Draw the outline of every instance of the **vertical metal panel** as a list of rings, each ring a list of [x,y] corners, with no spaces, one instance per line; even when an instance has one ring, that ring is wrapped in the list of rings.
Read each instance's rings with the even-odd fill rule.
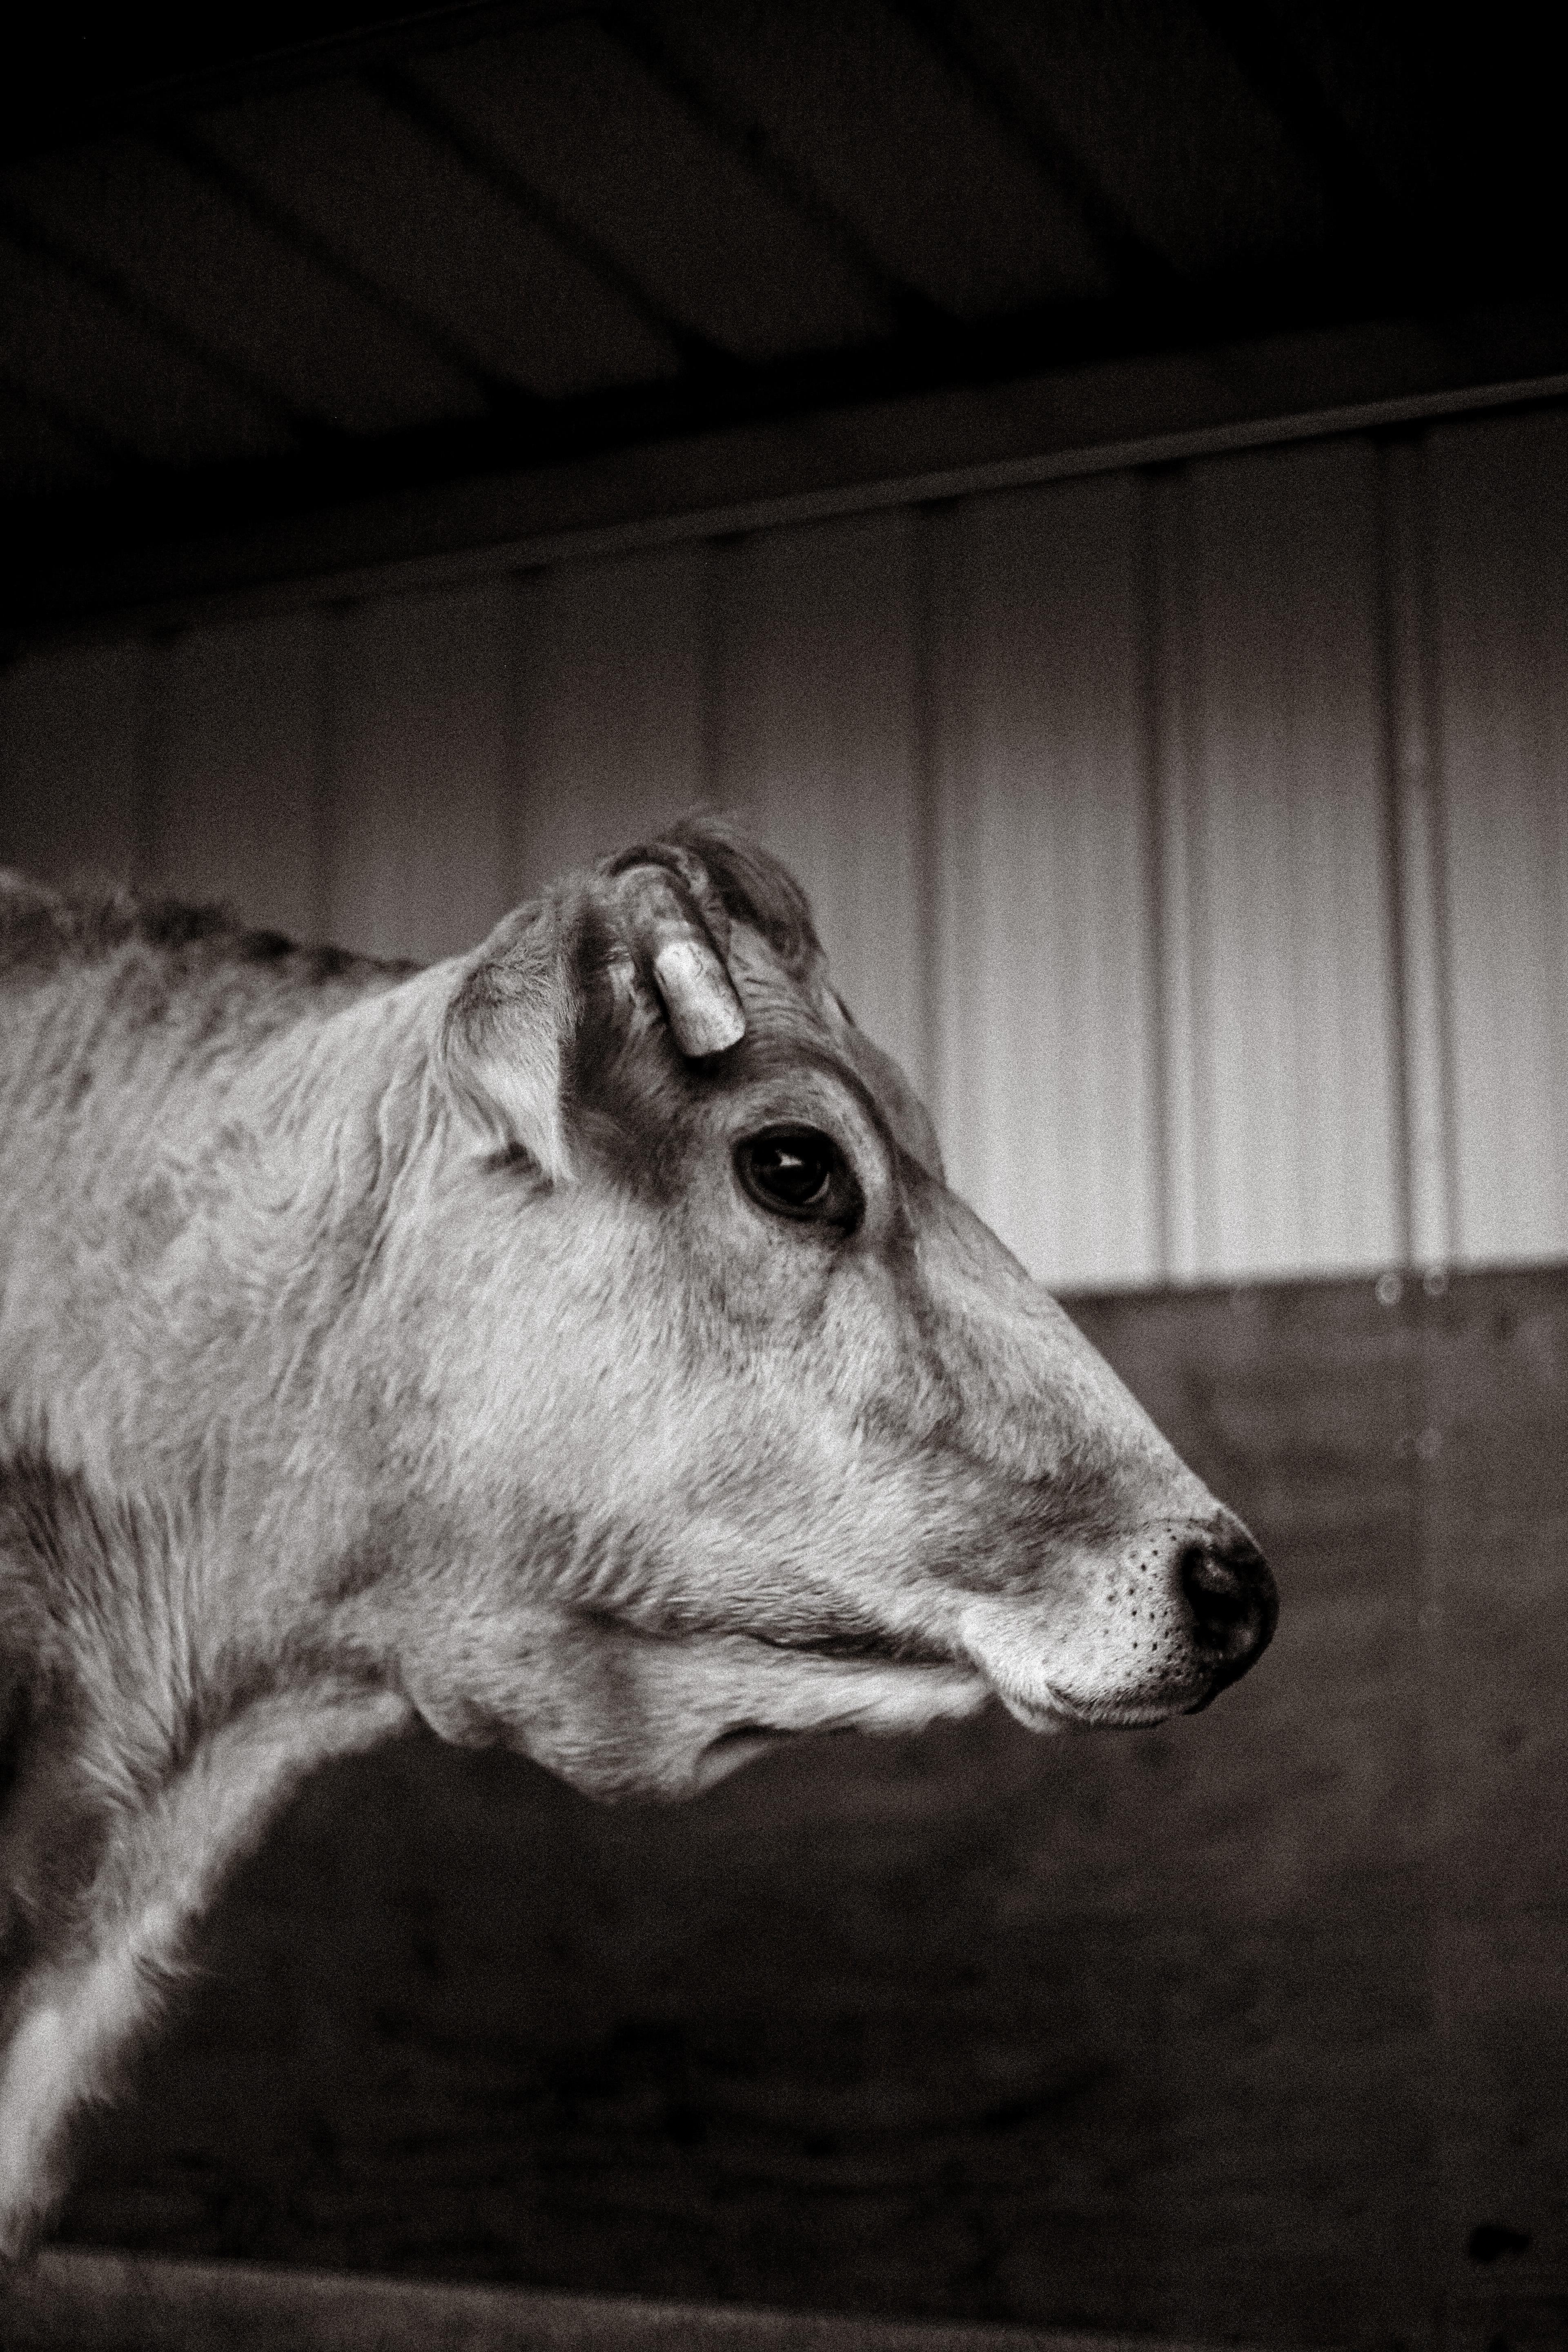
[[[1436,598],[1440,663],[1447,897],[1451,938],[1458,1253],[1472,1263],[1541,1257],[1568,1251],[1568,419],[1552,415],[1443,430],[1434,435],[1430,454]]]
[[[517,667],[515,718],[518,784],[509,874],[509,897],[523,898],[557,874],[631,844],[705,795],[704,701],[710,551],[699,547],[601,562],[563,564],[520,582],[511,654]]]
[[[725,551],[717,597],[715,793],[784,858],[807,887],[837,987],[863,1027],[923,1087],[927,1058],[918,658],[920,519],[907,512],[763,534]]]
[[[147,879],[162,891],[188,900],[226,902],[252,921],[299,938],[320,935],[325,913],[321,887],[320,790],[321,617],[310,612],[191,632],[153,656],[147,825]]]
[[[1179,505],[1180,578],[1165,585],[1184,772],[1169,780],[1184,829],[1194,1018],[1190,1080],[1197,1163],[1196,1264],[1182,1272],[1248,1276],[1384,1262],[1399,1249],[1398,1086],[1385,836],[1374,488],[1370,447],[1349,443],[1206,463],[1165,488]]]
[[[932,1097],[955,1179],[1032,1265],[1063,1285],[1279,1275],[1414,1259],[1524,1260],[1568,1252],[1568,418],[1458,424],[1381,456],[1365,439],[1001,495],[929,516],[896,513],[550,570],[484,587],[30,656],[0,675],[0,856],[58,881],[87,869],[236,906],[249,919],[371,949],[430,957],[471,944],[510,902],[704,798],[729,803],[802,873],[848,1001]]]
[[[1188,501],[1184,484],[1156,476],[1147,487],[1145,661],[1150,721],[1158,1007],[1157,1055],[1161,1146],[1160,1269],[1168,1280],[1193,1280],[1204,1262],[1199,1205],[1207,1181],[1207,1156],[1200,1148],[1196,1088],[1198,1021],[1194,973],[1193,845],[1189,803],[1195,778],[1195,643],[1185,600],[1185,539]]]
[[[1061,1285],[1142,1282],[1157,1272],[1159,1234],[1153,961],[1140,625],[1140,512],[1137,483],[1121,477],[988,499],[954,510],[939,527],[935,576],[938,1118],[953,1180],[1037,1275]]]
[[[1442,1265],[1453,1256],[1456,1239],[1449,947],[1443,870],[1436,686],[1430,555],[1429,484],[1425,446],[1403,441],[1381,452],[1386,614],[1389,761],[1399,965],[1400,1055],[1404,1083],[1405,1256],[1428,1268]]]
[[[78,876],[126,880],[136,875],[140,861],[148,654],[135,638],[125,642],[43,653],[26,657],[0,673],[0,864],[13,865],[38,879],[59,885]]]
[[[504,909],[510,665],[514,602],[507,583],[437,595],[374,601],[331,616],[327,651],[328,923],[333,939],[356,950],[429,960],[475,944]]]

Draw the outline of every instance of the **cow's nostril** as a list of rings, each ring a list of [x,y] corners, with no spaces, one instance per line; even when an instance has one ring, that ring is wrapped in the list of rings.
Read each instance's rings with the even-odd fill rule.
[[[1220,1547],[1194,1541],[1184,1548],[1179,1559],[1179,1583],[1192,1612],[1198,1643],[1214,1656],[1223,1682],[1234,1679],[1254,1662],[1273,1633],[1278,1607],[1273,1578],[1261,1554],[1247,1541]]]

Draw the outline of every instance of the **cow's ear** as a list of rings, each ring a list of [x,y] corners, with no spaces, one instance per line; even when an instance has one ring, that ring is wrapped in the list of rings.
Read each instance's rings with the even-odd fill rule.
[[[437,1065],[459,1111],[496,1150],[524,1150],[552,1182],[572,1174],[566,1099],[573,1053],[593,999],[599,1018],[622,1018],[640,989],[658,1003],[681,1055],[706,1061],[735,1045],[746,1032],[745,1016],[724,961],[728,920],[699,865],[682,848],[658,845],[605,862],[589,877],[558,885],[541,900],[509,915],[445,984],[437,1045]]]
[[[514,911],[459,967],[441,1015],[437,1045],[437,1066],[458,1111],[498,1150],[524,1151],[551,1182],[571,1174],[563,1102],[563,1074],[580,1014],[580,1000],[562,935],[561,909],[552,897]]]

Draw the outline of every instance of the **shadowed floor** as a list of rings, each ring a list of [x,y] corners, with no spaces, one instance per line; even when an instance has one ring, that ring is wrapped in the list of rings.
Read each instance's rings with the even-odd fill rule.
[[[54,2252],[0,2299],[0,2342],[17,2352],[205,2352],[220,2342],[228,2352],[1180,2352],[1180,2347],[989,2326],[900,2325],[851,2317],[708,2308],[475,2287],[426,2285],[300,2272],[269,2272],[244,2265],[181,2264],[112,2255]]]

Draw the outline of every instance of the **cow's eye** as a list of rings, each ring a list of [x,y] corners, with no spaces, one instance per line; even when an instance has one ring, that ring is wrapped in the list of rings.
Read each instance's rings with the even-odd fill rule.
[[[735,1168],[744,1190],[758,1205],[773,1213],[797,1219],[849,1226],[857,1221],[862,1205],[859,1188],[839,1147],[828,1135],[808,1128],[779,1126],[745,1139],[735,1147]]]

